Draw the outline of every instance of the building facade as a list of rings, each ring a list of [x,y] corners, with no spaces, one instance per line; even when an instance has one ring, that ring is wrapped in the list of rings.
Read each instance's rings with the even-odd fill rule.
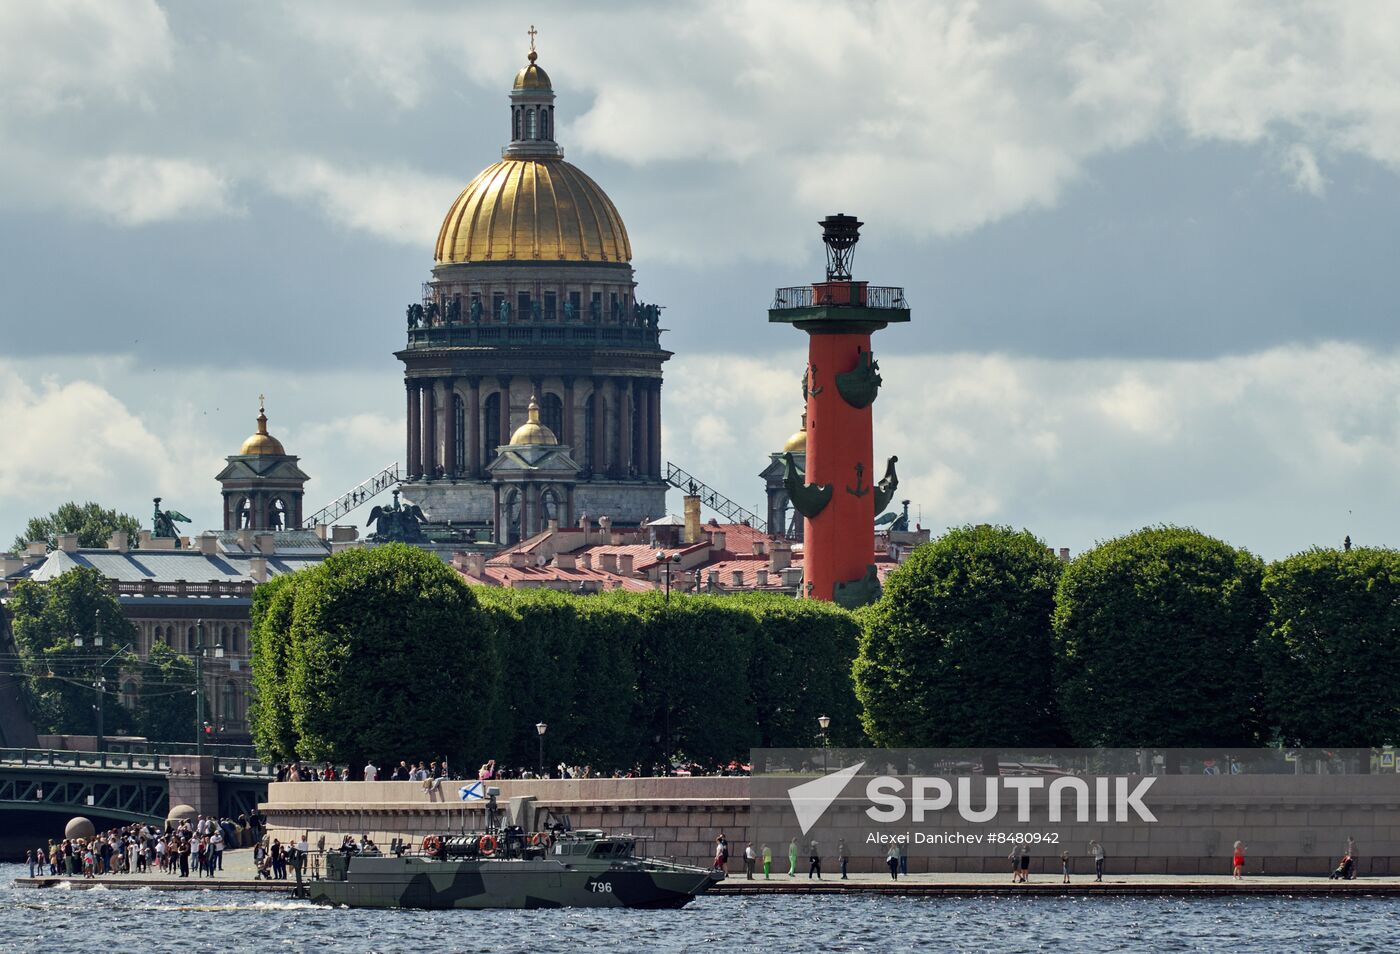
[[[406,393],[406,460],[403,496],[423,510],[431,528],[488,529],[499,545],[522,539],[531,524],[573,524],[578,514],[607,515],[619,526],[636,526],[664,514],[665,498],[660,439],[662,365],[671,355],[660,345],[659,307],[637,300],[629,237],[616,207],[596,182],[565,160],[555,138],[555,92],[533,49],[510,94],[510,140],[499,161],[481,172],[451,204],[438,235],[432,277],[407,312],[407,345],[395,355],[403,362]],[[531,522],[529,501],[509,493],[501,503],[493,464],[527,417],[531,401],[537,402],[539,418],[578,465],[571,496],[542,504]]]

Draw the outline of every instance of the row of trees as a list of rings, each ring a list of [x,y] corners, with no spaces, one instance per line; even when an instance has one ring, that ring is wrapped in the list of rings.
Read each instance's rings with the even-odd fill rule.
[[[1149,528],[1103,543],[1063,565],[1029,532],[984,526],[955,529],[920,549],[890,577],[882,600],[861,612],[862,638],[854,673],[865,731],[878,744],[909,746],[1080,746],[1235,747],[1280,742],[1291,745],[1361,747],[1400,742],[1400,693],[1393,676],[1400,668],[1400,552],[1382,549],[1313,550],[1272,563],[1191,529]]]
[[[348,763],[443,754],[460,764],[492,756],[511,766],[534,766],[538,757],[536,723],[547,724],[548,758],[610,769],[653,764],[668,756],[709,764],[730,759],[757,745],[810,745],[821,714],[831,717],[833,741],[856,741],[861,734],[850,676],[859,630],[852,616],[829,605],[770,596],[729,597],[612,593],[581,597],[543,590],[501,590],[470,587],[440,560],[413,547],[393,545],[336,554],[316,568],[277,578],[256,590],[251,632],[256,696],[252,718],[255,741],[267,759],[303,758]]]
[[[100,573],[90,568],[75,568],[48,582],[22,581],[16,585],[7,607],[18,658],[5,662],[19,673],[32,721],[38,733],[94,734],[97,727],[97,686],[102,684],[104,732],[110,735],[136,733],[161,741],[186,741],[194,738],[194,661],[159,642],[144,661],[127,648],[137,645],[137,629],[125,616]],[[138,686],[134,702],[119,690],[128,681]],[[94,647],[93,636],[101,633],[104,646]],[[74,636],[83,636],[83,646],[74,645]]]

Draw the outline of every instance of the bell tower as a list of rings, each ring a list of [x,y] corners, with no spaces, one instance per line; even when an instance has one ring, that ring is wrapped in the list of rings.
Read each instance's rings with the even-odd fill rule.
[[[238,453],[227,457],[225,468],[216,476],[222,487],[224,530],[280,531],[300,528],[303,515],[304,486],[309,477],[297,465],[298,457],[287,454],[281,442],[268,432],[264,397],[259,395],[260,406],[256,432],[244,441]]]

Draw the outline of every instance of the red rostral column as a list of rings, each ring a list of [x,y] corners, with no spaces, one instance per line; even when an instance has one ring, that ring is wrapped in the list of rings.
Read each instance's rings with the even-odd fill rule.
[[[874,520],[895,496],[895,457],[890,457],[877,475],[874,458],[872,405],[882,382],[871,349],[871,334],[892,322],[907,322],[911,315],[901,288],[877,287],[852,279],[850,266],[861,223],[855,217],[837,213],[820,222],[827,251],[826,280],[813,285],[777,289],[769,321],[792,324],[809,334],[809,359],[803,382],[807,418],[806,473],[799,471],[790,453],[786,457],[785,485],[795,509],[804,515],[804,595],[854,608],[879,598],[880,588],[874,563]]]

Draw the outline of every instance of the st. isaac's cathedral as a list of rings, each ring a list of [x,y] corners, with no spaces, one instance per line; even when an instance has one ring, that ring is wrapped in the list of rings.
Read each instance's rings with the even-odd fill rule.
[[[617,208],[598,184],[565,159],[556,139],[555,93],[532,45],[526,66],[517,73],[509,99],[510,140],[500,159],[477,175],[450,205],[438,234],[431,280],[424,284],[422,299],[407,308],[407,345],[395,354],[403,362],[407,410],[403,498],[422,509],[429,527],[468,532],[509,544],[547,528],[551,520],[569,526],[582,516],[607,517],[618,527],[635,526],[666,513],[660,438],[662,365],[671,355],[660,345],[659,307],[638,301],[628,234]]]

